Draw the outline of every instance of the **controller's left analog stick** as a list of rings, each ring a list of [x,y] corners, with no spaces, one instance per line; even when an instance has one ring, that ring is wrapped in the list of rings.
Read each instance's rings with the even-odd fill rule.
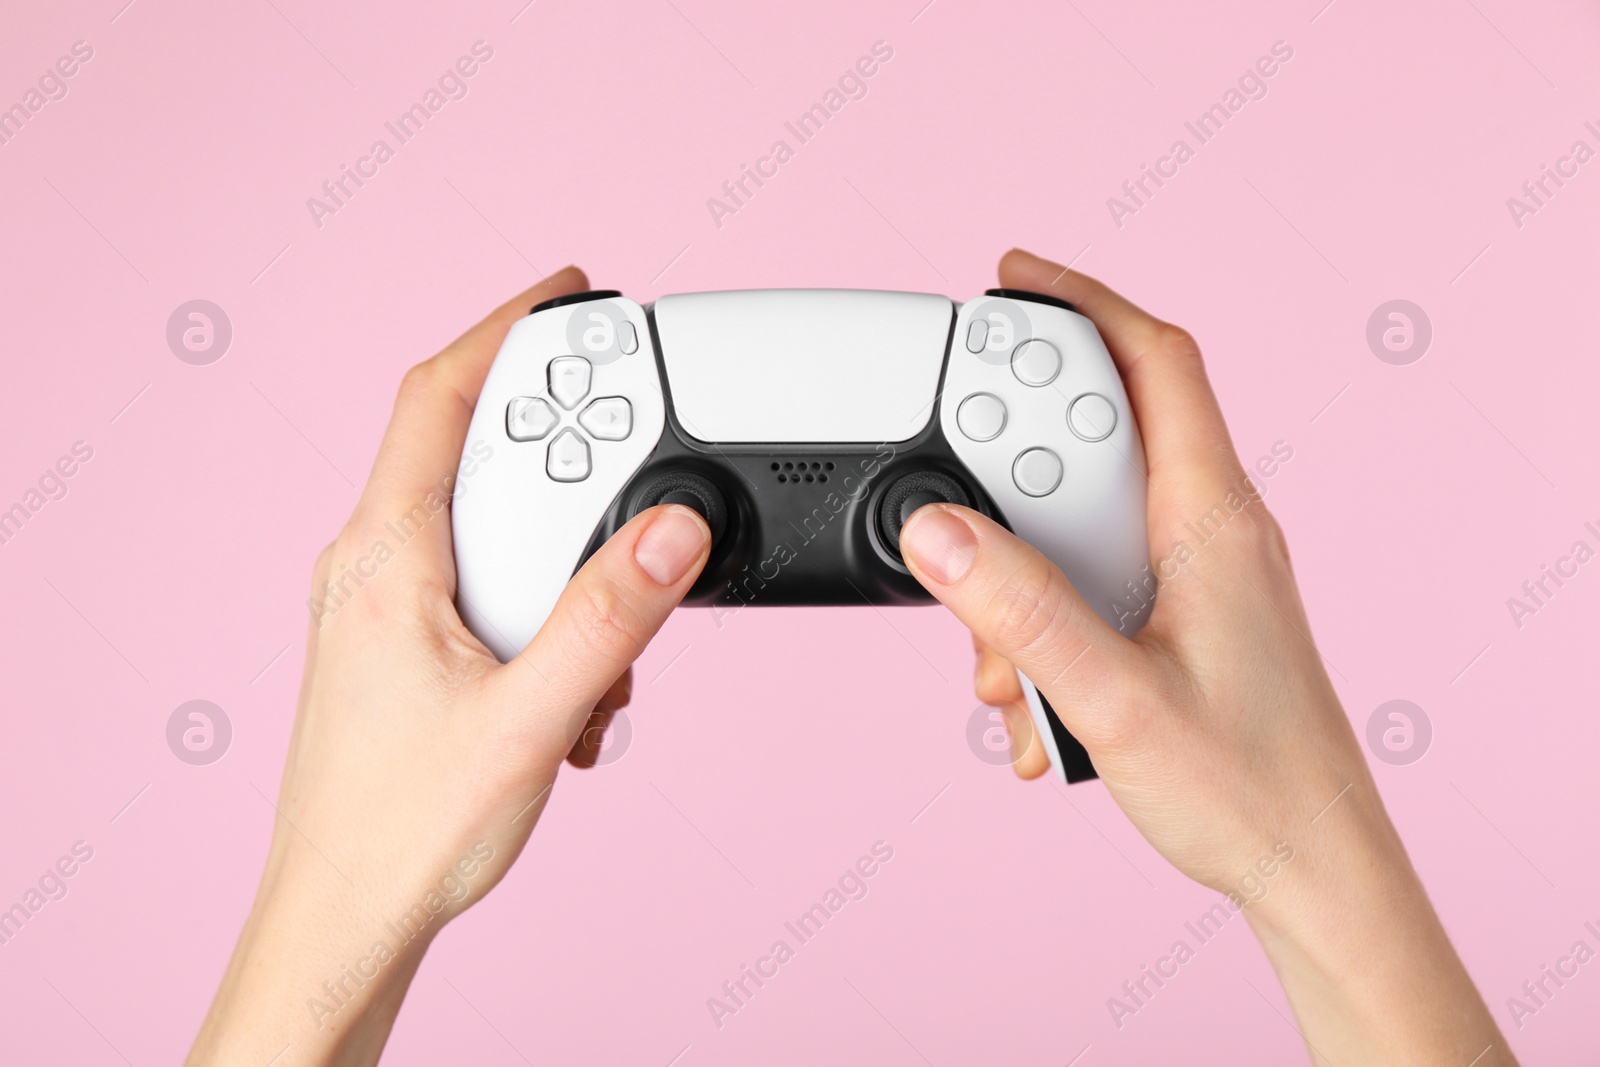
[[[711,531],[713,546],[719,541],[727,528],[728,508],[723,492],[709,479],[691,472],[669,472],[657,476],[646,482],[634,496],[632,514],[636,515],[649,508],[662,504],[681,504],[697,512],[706,522]]]
[[[931,503],[952,503],[963,506],[971,506],[971,497],[961,484],[948,475],[931,471],[920,471],[906,474],[891,484],[881,499],[878,510],[879,532],[886,547],[897,556],[900,556],[899,536],[905,524],[917,509]]]

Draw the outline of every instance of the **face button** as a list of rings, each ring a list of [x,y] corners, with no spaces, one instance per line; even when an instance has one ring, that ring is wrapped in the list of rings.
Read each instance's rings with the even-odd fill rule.
[[[1020,343],[1013,352],[1011,364],[1014,373],[1018,380],[1031,387],[1043,387],[1055,379],[1062,367],[1062,359],[1058,349],[1048,341],[1031,338]]]
[[[590,451],[587,442],[572,429],[567,427],[549,445],[547,460],[547,473],[554,482],[579,482],[590,475]]]
[[[604,397],[591,402],[578,417],[578,424],[596,439],[606,441],[622,441],[630,435],[632,426],[632,413],[630,401],[621,397]]]
[[[617,333],[619,349],[624,354],[632,354],[638,350],[638,341],[637,332],[632,322],[624,319],[618,327]]]
[[[987,343],[988,322],[980,318],[974,318],[969,326],[966,342],[967,350],[974,354],[982,353]]]
[[[1104,396],[1094,393],[1085,393],[1074,399],[1069,407],[1067,418],[1070,429],[1080,439],[1087,442],[1097,442],[1106,439],[1115,429],[1117,422],[1117,413],[1114,404]]]
[[[1063,465],[1055,453],[1043,448],[1032,448],[1021,453],[1013,464],[1013,478],[1019,490],[1031,497],[1043,497],[1054,491],[1060,483],[1063,475]]]
[[[527,397],[515,397],[508,404],[506,419],[508,437],[516,441],[540,441],[553,430],[559,419],[557,412],[543,399]]]
[[[592,367],[588,360],[578,356],[567,355],[558,357],[549,363],[549,393],[564,408],[570,410],[588,395],[591,385]]]
[[[963,400],[957,411],[957,424],[963,434],[971,440],[981,442],[992,440],[1000,434],[1006,425],[1007,413],[1004,403],[998,397],[985,393],[976,393]]]

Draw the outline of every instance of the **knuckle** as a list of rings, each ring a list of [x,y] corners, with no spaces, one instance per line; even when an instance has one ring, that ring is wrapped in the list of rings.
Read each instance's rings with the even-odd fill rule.
[[[399,390],[399,395],[402,400],[411,397],[426,395],[434,391],[439,379],[439,368],[436,360],[430,359],[410,367],[403,376]]]
[[[1262,504],[1253,509],[1257,513],[1252,528],[1258,552],[1272,565],[1286,569],[1291,567],[1290,551],[1287,540],[1281,525],[1273,514]]]
[[[1074,729],[1083,743],[1093,751],[1109,753],[1126,753],[1149,747],[1152,730],[1174,718],[1173,702],[1164,695],[1161,686],[1144,679],[1129,679],[1117,689],[1115,695],[1080,707],[1074,722]]]
[[[339,535],[336,543],[339,547],[338,554],[342,556],[359,555],[371,549],[383,522],[368,495],[364,493],[354,507]]]
[[[311,588],[314,595],[320,591],[320,587],[326,576],[331,570],[336,550],[337,541],[331,541],[320,550],[313,563],[311,581]]]
[[[645,636],[644,622],[622,588],[613,580],[602,577],[576,583],[575,598],[568,615],[574,640],[590,651],[598,651],[604,655],[632,658],[632,653],[642,642]]]
[[[995,593],[992,605],[997,643],[1013,658],[1033,662],[1050,653],[1050,646],[1060,638],[1070,620],[1071,605],[1061,578],[1052,565],[1040,558],[1023,563]]]
[[[426,410],[428,405],[435,405],[442,400],[456,402],[470,415],[476,404],[463,392],[456,366],[458,361],[452,359],[453,349],[447,349],[439,354],[408,369],[401,381],[395,404],[396,410],[415,408]]]
[[[1272,562],[1287,562],[1288,552],[1287,543],[1280,524],[1263,503],[1256,499],[1242,510],[1236,518],[1238,528],[1253,554]]]
[[[1201,350],[1195,338],[1188,330],[1171,323],[1162,322],[1156,327],[1155,346],[1167,357],[1187,361],[1199,361],[1201,357]]]
[[[980,657],[975,680],[975,693],[983,703],[999,706],[1017,699],[1020,694],[1020,684],[1017,680],[1015,669],[1009,662],[994,654],[988,653]]]
[[[1006,691],[987,673],[980,675],[975,686],[975,694],[982,704],[992,706],[1000,706],[1005,703]]]

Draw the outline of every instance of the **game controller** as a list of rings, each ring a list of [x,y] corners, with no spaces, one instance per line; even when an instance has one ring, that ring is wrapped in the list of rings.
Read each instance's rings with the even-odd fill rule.
[[[725,610],[761,605],[902,605],[934,602],[901,560],[898,533],[915,509],[939,500],[968,506],[1001,523],[1053,561],[1103,620],[1130,637],[1144,622],[1153,602],[1145,524],[1146,474],[1141,440],[1121,381],[1096,327],[1067,303],[1044,295],[997,289],[960,306],[940,295],[852,290],[757,290],[668,295],[645,307],[612,291],[584,292],[543,302],[512,327],[485,381],[466,440],[478,459],[452,505],[460,617],[502,661],[517,655],[539,630],[574,571],[630,518],[653,505],[674,502],[696,509],[713,531],[709,561],[683,603]],[[1029,679],[1022,686],[1053,766],[1069,782],[1096,777],[1091,761]]]

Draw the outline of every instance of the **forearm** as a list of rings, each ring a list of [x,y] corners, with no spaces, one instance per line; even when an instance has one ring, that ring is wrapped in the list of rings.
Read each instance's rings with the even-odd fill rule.
[[[355,907],[310,885],[290,886],[277,881],[270,870],[234,951],[216,998],[187,1061],[190,1067],[214,1064],[366,1065],[377,1062],[411,981],[436,930],[434,922],[414,931],[409,924],[375,917],[375,908]]]
[[[1293,877],[1274,887],[1267,898],[1244,909],[1285,990],[1315,1065],[1391,1064],[1505,1067],[1516,1062],[1440,923],[1370,780],[1363,780],[1312,826],[1297,847]]]

